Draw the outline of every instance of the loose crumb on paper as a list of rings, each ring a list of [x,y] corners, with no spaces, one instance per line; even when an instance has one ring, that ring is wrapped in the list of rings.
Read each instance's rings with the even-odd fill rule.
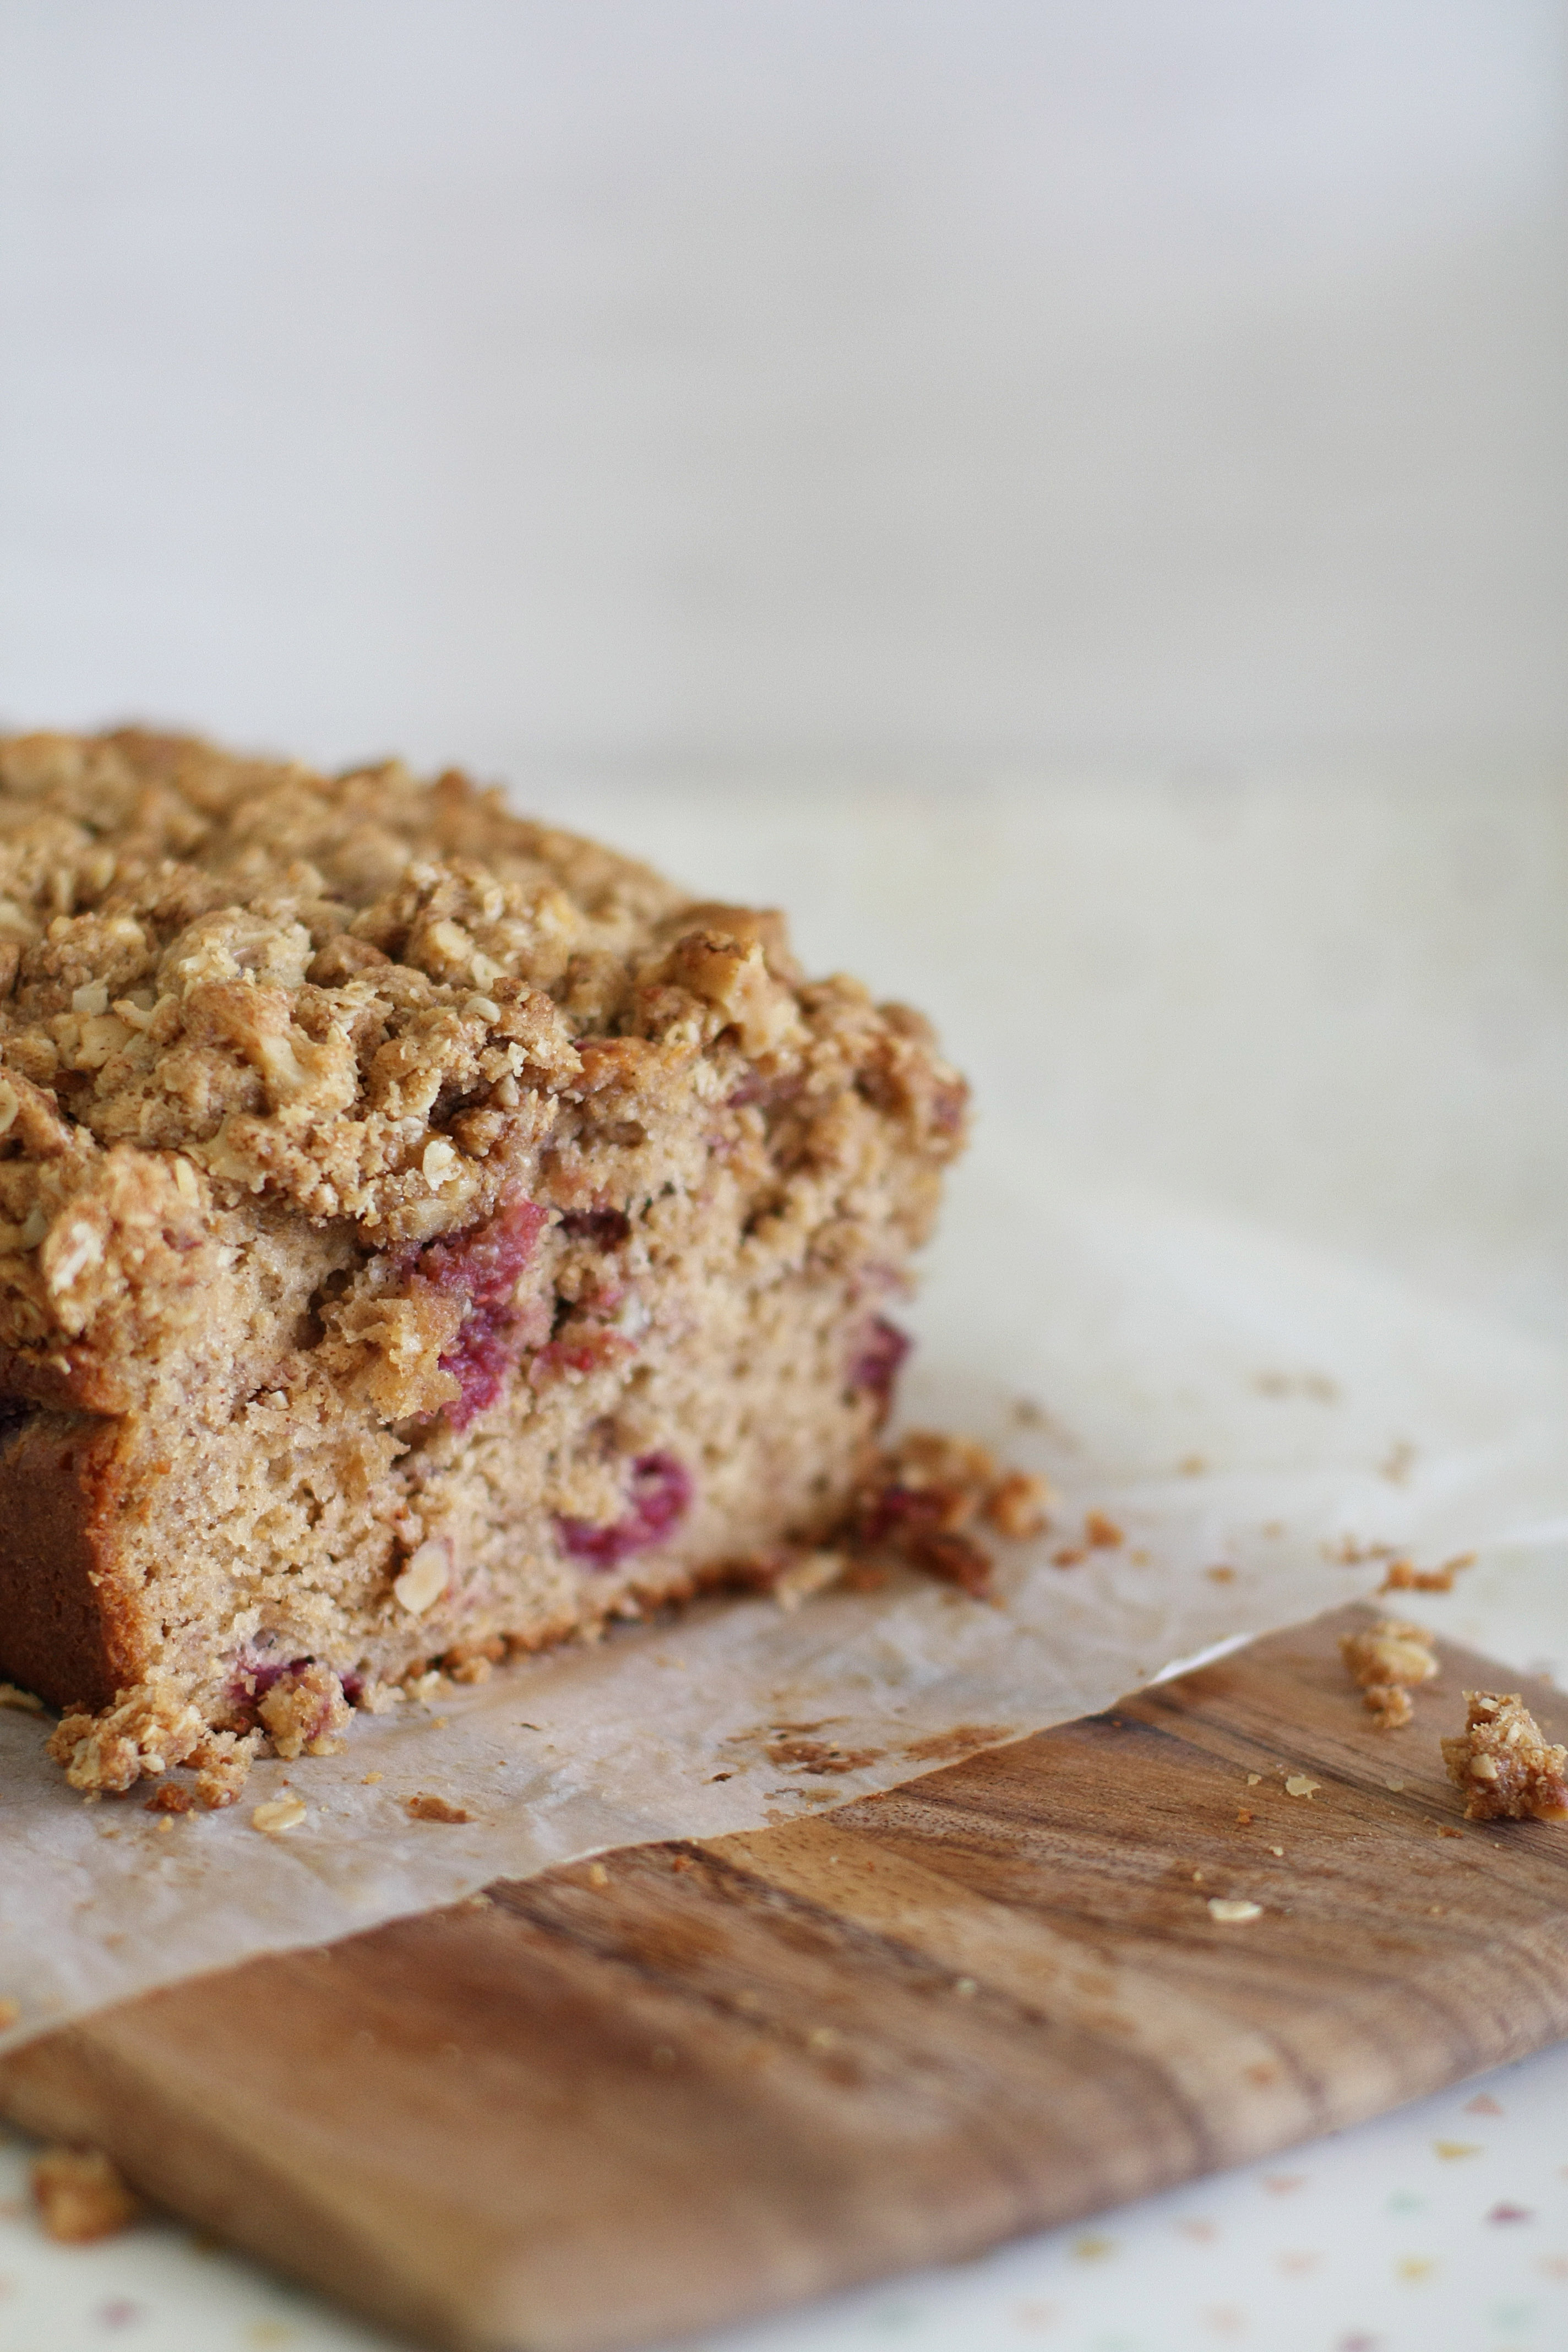
[[[306,1820],[308,1808],[299,1796],[291,1794],[258,1804],[252,1812],[251,1824],[254,1829],[270,1836],[277,1836],[295,1828]]]
[[[47,2148],[34,2159],[31,2168],[32,2191],[45,2232],[61,2243],[87,2243],[122,2231],[138,2216],[139,2201],[103,2152],[61,2146]]]
[[[465,1823],[471,1818],[466,1810],[437,1795],[421,1792],[405,1800],[405,1810],[413,1819],[439,1822]]]
[[[1447,1592],[1453,1590],[1456,1575],[1474,1564],[1477,1555],[1470,1551],[1454,1557],[1434,1570],[1419,1570],[1408,1559],[1399,1558],[1390,1562],[1379,1589],[1380,1592],[1408,1590],[1434,1592]]]

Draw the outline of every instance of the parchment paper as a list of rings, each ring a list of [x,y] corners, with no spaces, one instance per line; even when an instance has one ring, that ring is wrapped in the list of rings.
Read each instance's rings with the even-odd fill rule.
[[[998,1604],[982,1605],[911,1574],[876,1594],[829,1591],[787,1615],[769,1600],[723,1600],[501,1671],[489,1684],[357,1722],[341,1758],[258,1765],[241,1804],[226,1813],[156,1817],[135,1797],[85,1806],[42,1756],[47,1722],[0,1710],[0,1999],[16,2004],[6,2043],[150,1986],[260,1952],[324,1940],[615,1844],[751,1828],[890,1786],[976,1748],[1069,1719],[1225,1644],[1372,1591],[1389,1545],[1428,1563],[1477,1549],[1451,1603],[1400,1595],[1392,1607],[1463,1630],[1467,1590],[1515,1594],[1516,1665],[1568,1664],[1563,1558],[1568,1547],[1568,1359],[1541,1341],[1426,1302],[1374,1274],[1129,1192],[1087,1194],[993,1130],[957,1175],[913,1325],[920,1338],[901,1417],[983,1437],[1055,1484],[1061,1502],[1046,1538],[1004,1550]],[[1052,1563],[1095,1507],[1127,1538],[1066,1569]],[[288,1788],[307,1802],[305,1822],[277,1837],[252,1827],[253,1809]],[[466,1824],[412,1820],[405,1805],[414,1793],[437,1794],[470,1813]],[[781,1743],[805,1738],[832,1753],[804,1763]]]

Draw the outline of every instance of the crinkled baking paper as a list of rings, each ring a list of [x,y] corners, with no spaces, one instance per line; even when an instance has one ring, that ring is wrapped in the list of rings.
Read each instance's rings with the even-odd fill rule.
[[[1387,1546],[1430,1564],[1474,1549],[1479,1561],[1426,1615],[1461,1633],[1470,1596],[1485,1591],[1512,1627],[1516,1665],[1568,1662],[1563,1568],[1568,1524],[1568,1360],[1533,1339],[1435,1307],[1369,1273],[1131,1195],[1084,1194],[993,1136],[958,1174],[913,1324],[921,1342],[906,1385],[905,1419],[983,1437],[1058,1490],[1054,1526],[1039,1542],[1005,1548],[994,1606],[910,1574],[874,1594],[835,1590],[790,1614],[760,1597],[721,1600],[504,1669],[486,1684],[357,1722],[341,1757],[257,1767],[241,1804],[227,1812],[154,1816],[136,1796],[84,1805],[43,1756],[47,1721],[0,1711],[0,2001],[16,2003],[13,2042],[135,1991],[268,1950],[321,1942],[616,1844],[748,1830],[889,1787],[955,1755],[1091,1711],[1213,1648],[1371,1591]],[[1112,1519],[1125,1540],[1059,1567],[1090,1508]],[[305,1819],[284,1834],[258,1832],[251,1813],[286,1789],[305,1801]],[[461,1822],[411,1818],[412,1795],[436,1795],[469,1816]]]

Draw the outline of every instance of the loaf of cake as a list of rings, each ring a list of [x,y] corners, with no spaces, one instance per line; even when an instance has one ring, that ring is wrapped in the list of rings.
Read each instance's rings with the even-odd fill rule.
[[[844,1522],[887,1411],[905,1342],[889,1318],[963,1134],[966,1092],[920,1016],[844,978],[805,982],[777,913],[695,900],[640,865],[508,809],[456,773],[422,783],[395,762],[332,777],[126,730],[94,739],[31,735],[0,743],[0,1676],[64,1712],[52,1746],[78,1788],[115,1790],[185,1764],[201,1802],[228,1801],[263,1739],[287,1756],[334,1744],[353,1705],[377,1706],[434,1669],[473,1679],[500,1659],[798,1557]]]

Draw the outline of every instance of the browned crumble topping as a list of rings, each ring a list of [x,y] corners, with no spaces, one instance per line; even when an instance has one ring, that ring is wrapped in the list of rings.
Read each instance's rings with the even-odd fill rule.
[[[164,1679],[118,1693],[114,1704],[96,1716],[82,1711],[65,1715],[47,1742],[47,1753],[64,1767],[68,1784],[89,1795],[125,1793],[141,1779],[156,1778],[182,1764],[195,1767],[195,1801],[205,1809],[220,1809],[235,1802],[242,1791],[262,1735],[213,1731],[200,1714],[179,1697]],[[148,1809],[168,1811],[189,1810],[189,1799],[171,1790],[160,1791]]]
[[[1548,1743],[1520,1696],[1467,1691],[1468,1721],[1463,1733],[1443,1738],[1441,1746],[1449,1778],[1467,1797],[1466,1818],[1476,1821],[1534,1818],[1551,1822],[1568,1820],[1568,1784],[1563,1778],[1568,1751],[1561,1745]]]
[[[197,1801],[194,1789],[183,1783],[165,1781],[161,1783],[144,1801],[144,1810],[158,1814],[183,1814],[195,1809]]]
[[[1044,1480],[999,1466],[993,1453],[984,1445],[939,1433],[915,1430],[881,1453],[863,1486],[850,1525],[849,1543],[862,1557],[889,1552],[981,1600],[991,1597],[994,1558],[969,1530],[982,1517],[1000,1534],[1021,1539],[1044,1527],[1051,1492]]]
[[[97,2150],[61,2147],[47,2148],[32,2161],[31,2187],[43,2227],[48,2237],[63,2243],[85,2243],[119,2232],[137,2218],[140,2203],[107,2156]]]
[[[1457,1574],[1474,1563],[1476,1554],[1470,1552],[1457,1556],[1434,1570],[1419,1570],[1408,1559],[1395,1559],[1389,1563],[1379,1590],[1380,1593],[1404,1590],[1447,1592],[1452,1591]]]
[[[304,1752],[317,1757],[342,1752],[345,1743],[338,1735],[348,1726],[353,1713],[337,1675],[322,1664],[312,1663],[285,1672],[257,1703],[257,1712],[279,1758],[293,1762]]]
[[[1372,1684],[1363,1686],[1363,1704],[1379,1728],[1390,1729],[1406,1727],[1413,1718],[1413,1704],[1408,1689],[1402,1685]]]
[[[875,1454],[851,1513],[828,1547],[784,1544],[727,1564],[731,1578],[769,1594],[787,1612],[836,1584],[870,1592],[885,1584],[889,1559],[899,1559],[980,1599],[989,1598],[994,1561],[970,1530],[979,1519],[1008,1540],[1025,1540],[1042,1531],[1054,1496],[1044,1478],[999,1466],[991,1450],[974,1441],[918,1430]]]
[[[87,1793],[122,1793],[142,1778],[155,1778],[190,1759],[210,1736],[205,1720],[166,1679],[161,1678],[117,1694],[114,1704],[98,1715],[77,1713],[65,1715],[47,1741],[47,1753],[64,1766],[68,1784]]]
[[[1420,1626],[1387,1618],[1371,1628],[1341,1636],[1339,1645],[1347,1671],[1363,1693],[1363,1705],[1381,1728],[1390,1729],[1408,1725],[1414,1713],[1408,1689],[1435,1676],[1438,1670],[1431,1634]]]
[[[195,1787],[198,1804],[208,1810],[222,1810],[236,1803],[243,1793],[251,1763],[260,1747],[261,1734],[256,1730],[242,1735],[230,1731],[210,1733],[190,1759],[197,1767]]]

